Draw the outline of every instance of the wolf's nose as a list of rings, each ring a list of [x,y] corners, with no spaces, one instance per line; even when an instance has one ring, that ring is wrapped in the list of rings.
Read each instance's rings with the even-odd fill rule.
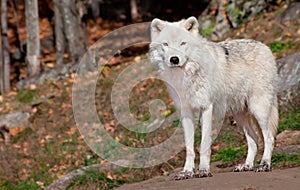
[[[175,65],[179,64],[179,58],[177,56],[173,56],[170,58],[170,62]]]

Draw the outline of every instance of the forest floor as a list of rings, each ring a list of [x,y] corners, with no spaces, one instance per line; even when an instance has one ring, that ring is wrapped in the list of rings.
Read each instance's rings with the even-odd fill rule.
[[[44,84],[39,86],[34,85],[25,90],[15,90],[0,98],[0,111],[1,115],[18,111],[25,111],[31,114],[29,125],[20,126],[10,130],[11,140],[10,145],[5,145],[4,140],[0,137],[0,189],[37,189],[45,187],[73,170],[95,164],[107,163],[90,149],[81,135],[75,123],[72,107],[72,89],[75,75],[71,75],[68,79],[56,81],[48,81]],[[246,155],[246,142],[242,131],[226,119],[223,127],[212,148],[212,170],[216,176],[211,178],[186,180],[182,181],[170,181],[169,174],[183,166],[186,152],[182,151],[166,162],[153,167],[134,169],[136,168],[124,168],[117,171],[106,172],[96,171],[89,171],[81,177],[77,177],[67,188],[72,189],[109,189],[125,185],[120,189],[181,189],[192,188],[225,189],[294,189],[299,186],[300,146],[299,136],[300,126],[300,108],[292,104],[280,108],[280,121],[277,139],[272,160],[274,171],[267,173],[235,173],[231,172],[236,164],[242,163]],[[178,121],[174,121],[173,125],[157,131],[148,135],[143,135],[126,130],[116,121],[109,101],[111,89],[114,80],[128,65],[137,64],[141,58],[147,57],[147,48],[143,48],[136,52],[117,56],[114,60],[118,63],[106,68],[104,72],[105,77],[101,79],[96,89],[96,108],[109,134],[118,141],[131,147],[147,147],[158,144],[168,138],[174,131],[178,125]],[[226,38],[249,38],[261,41],[270,47],[277,59],[300,51],[300,26],[291,23],[287,26],[279,25],[279,17],[286,7],[282,6],[272,12],[260,14],[238,28],[231,31]],[[148,107],[144,105],[144,100],[153,99],[161,99],[166,103],[168,114],[173,113],[175,109],[170,97],[161,81],[145,80],[133,88],[130,98],[132,112],[140,119],[149,118]],[[88,25],[91,43],[117,27],[122,26],[122,23],[115,23],[112,28],[108,21],[98,20],[100,21]],[[51,69],[56,63],[51,64],[51,55],[43,56],[45,67]],[[195,143],[199,145],[201,137],[199,126],[195,135]],[[261,157],[262,150],[260,146],[256,164]],[[195,158],[199,163],[199,155]],[[198,150],[198,145],[194,149]]]

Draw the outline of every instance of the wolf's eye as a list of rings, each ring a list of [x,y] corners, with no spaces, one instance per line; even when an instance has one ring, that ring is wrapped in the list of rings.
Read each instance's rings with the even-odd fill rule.
[[[168,43],[162,43],[163,46],[168,46]]]
[[[181,44],[181,46],[186,45],[187,42],[181,42],[180,46]]]

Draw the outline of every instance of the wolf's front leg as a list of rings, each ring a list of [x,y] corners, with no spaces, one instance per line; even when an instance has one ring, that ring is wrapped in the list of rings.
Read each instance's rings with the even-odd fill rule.
[[[186,150],[186,159],[183,171],[180,172],[175,174],[174,178],[175,180],[179,180],[188,179],[194,177],[194,161],[195,157],[194,146],[194,125],[193,118],[192,116],[186,117],[185,115],[182,119],[182,125],[184,129],[184,134]]]
[[[212,142],[212,116],[213,108],[212,103],[207,109],[202,112],[201,122],[202,128],[202,136],[200,148],[200,161],[199,170],[196,172],[195,177],[211,177],[212,175],[212,173],[210,171],[211,148]]]
[[[192,173],[194,168],[194,161],[195,157],[194,146],[194,124],[192,118],[186,117],[185,116],[182,120],[182,124],[184,129],[184,133],[186,149],[186,160],[185,165],[183,171]]]

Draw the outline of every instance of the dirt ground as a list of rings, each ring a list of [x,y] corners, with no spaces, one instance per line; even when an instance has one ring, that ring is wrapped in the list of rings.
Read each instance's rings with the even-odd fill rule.
[[[249,172],[239,173],[232,172],[224,173],[216,173],[213,177],[207,178],[199,178],[186,180],[176,181],[171,180],[168,176],[161,177],[157,177],[143,182],[131,184],[127,184],[115,189],[120,190],[130,190],[134,189],[136,190],[140,189],[155,190],[159,189],[162,190],[187,189],[192,190],[202,190],[206,189],[221,190],[283,190],[281,189],[290,190],[294,190],[299,189],[300,185],[300,167],[274,170],[272,172],[264,173]]]

